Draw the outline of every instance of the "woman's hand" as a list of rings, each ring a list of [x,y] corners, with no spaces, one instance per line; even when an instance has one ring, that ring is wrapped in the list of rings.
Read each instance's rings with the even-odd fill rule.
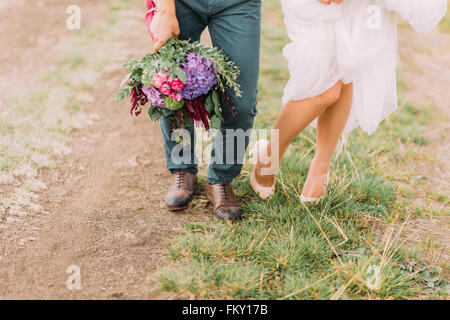
[[[329,5],[333,2],[339,4],[340,4],[344,1],[342,0],[317,0],[324,5]]]
[[[155,52],[158,52],[161,47],[171,38],[179,35],[180,31],[179,24],[176,15],[175,5],[174,0],[160,0],[158,3],[158,10],[156,15],[155,15],[151,24],[151,29],[155,40],[154,47]]]

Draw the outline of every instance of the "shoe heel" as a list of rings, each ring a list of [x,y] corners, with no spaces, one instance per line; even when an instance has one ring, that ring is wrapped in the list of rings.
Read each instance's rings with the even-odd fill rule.
[[[256,174],[255,169],[259,159],[260,154],[259,153],[261,149],[268,146],[269,142],[266,140],[258,140],[253,146],[249,154],[252,160],[253,167],[250,178],[250,183],[253,190],[261,199],[265,200],[273,196],[275,192],[275,184],[269,187],[265,187],[258,184],[256,180]]]
[[[327,175],[325,183],[325,188],[324,195],[323,195],[319,197],[311,198],[313,197],[307,197],[302,194],[301,194],[300,198],[300,202],[304,204],[309,203],[317,203],[324,199],[326,194],[330,178],[330,172],[328,172]]]

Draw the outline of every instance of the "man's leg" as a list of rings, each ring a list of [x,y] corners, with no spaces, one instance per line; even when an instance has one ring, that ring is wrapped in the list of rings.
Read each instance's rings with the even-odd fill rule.
[[[228,90],[234,102],[238,114],[234,117],[228,109],[226,103],[222,101],[223,114],[225,119],[221,131],[223,139],[215,139],[212,154],[212,160],[223,160],[211,163],[208,174],[208,183],[213,184],[230,184],[234,178],[240,174],[245,153],[249,140],[254,118],[257,112],[256,107],[257,90],[259,71],[260,38],[261,30],[260,24],[261,18],[261,0],[230,0],[222,3],[223,8],[219,8],[218,12],[212,15],[208,25],[212,40],[214,46],[221,48],[237,65],[241,70],[238,81],[241,86],[242,96],[238,99],[231,90]],[[223,157],[214,159],[218,149],[223,150]],[[227,160],[227,151],[234,154],[229,156]],[[218,1],[210,0],[211,4]],[[245,146],[238,146],[239,142]]]
[[[172,152],[177,144],[175,140],[172,137],[172,131],[170,127],[169,116],[168,112],[166,117],[161,118],[160,125],[164,142],[164,147],[166,159],[167,167],[171,173],[182,171],[188,172],[196,175],[198,171],[195,155],[195,147],[194,126],[190,125],[185,128],[189,133],[191,138],[188,145],[185,150],[189,152],[190,156],[185,158],[189,161],[184,160],[183,154],[182,150],[180,153],[176,152],[177,159],[172,158]],[[181,32],[179,38],[183,40],[189,40],[196,41],[200,40],[201,34],[206,27],[206,16],[201,16],[194,8],[189,5],[189,0],[178,0],[175,2],[176,8],[177,18],[179,22]],[[201,1],[199,0],[191,0],[197,7]]]
[[[212,200],[215,214],[220,218],[233,220],[241,218],[242,209],[233,192],[231,185],[232,180],[240,174],[246,149],[248,145],[256,111],[257,86],[259,73],[260,36],[261,30],[260,22],[261,18],[261,0],[231,0],[225,1],[209,0],[209,8],[217,12],[210,12],[209,29],[214,46],[221,48],[237,65],[241,70],[238,81],[241,86],[242,97],[237,97],[232,91],[228,90],[238,113],[234,117],[230,112],[225,101],[221,101],[224,118],[220,136],[215,139],[213,146],[211,163],[209,167],[207,193]]]
[[[166,197],[166,205],[168,209],[173,211],[180,210],[187,208],[193,197],[197,181],[196,175],[198,171],[195,153],[195,143],[194,129],[193,124],[185,128],[189,132],[190,140],[185,136],[187,146],[182,150],[178,150],[181,145],[177,145],[176,139],[172,139],[172,132],[169,119],[170,113],[167,113],[165,117],[161,118],[160,123],[164,144],[167,166],[169,170],[175,177]],[[181,31],[179,38],[185,40],[198,41],[201,35],[206,26],[206,15],[202,16],[197,9],[202,7],[200,4],[201,0],[176,0],[176,12]],[[190,154],[185,156],[184,152],[188,152]],[[189,5],[195,5],[195,8]]]

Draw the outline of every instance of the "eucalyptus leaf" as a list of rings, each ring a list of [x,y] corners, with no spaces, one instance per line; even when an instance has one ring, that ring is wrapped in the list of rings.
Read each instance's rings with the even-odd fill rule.
[[[224,120],[222,113],[222,110],[220,106],[216,105],[215,106],[215,114],[221,121],[225,121]]]
[[[221,105],[219,93],[218,94],[217,90],[213,90],[211,96],[212,94],[212,99],[214,104],[216,107]]]
[[[214,110],[214,104],[212,100],[212,94],[209,94],[206,99],[205,102],[205,107],[206,111],[211,115]]]
[[[210,127],[213,129],[221,129],[221,126],[222,122],[218,116],[216,115],[214,115],[210,120]]]
[[[186,81],[186,77],[187,79],[186,73],[180,68],[175,68],[175,71],[174,72],[177,78],[180,79],[184,84]]]
[[[158,121],[163,115],[163,114],[159,107],[153,106],[152,106],[148,109],[148,113],[152,121]]]

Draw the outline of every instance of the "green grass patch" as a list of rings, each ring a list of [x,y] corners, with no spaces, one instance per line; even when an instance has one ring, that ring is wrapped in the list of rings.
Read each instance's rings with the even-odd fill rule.
[[[445,33],[450,33],[450,11],[448,11],[446,15],[439,25],[439,31]]]
[[[39,180],[38,169],[54,166],[54,156],[66,154],[69,150],[65,145],[67,141],[65,136],[72,128],[74,119],[67,109],[69,99],[67,91],[51,91],[35,89],[21,97],[11,100],[8,109],[0,114],[0,123],[2,128],[0,132],[0,190],[2,194],[0,201],[0,223],[7,218],[6,214],[19,214],[38,211],[40,207],[36,203],[37,196],[35,192],[40,191],[46,188],[45,184]]]
[[[400,155],[399,146],[415,148],[428,144],[424,134],[426,126],[431,124],[432,106],[416,106],[408,102],[401,102],[399,110],[381,125],[378,131],[371,137],[357,129],[345,138],[333,161],[331,185],[325,199],[318,204],[305,207],[298,199],[313,156],[314,128],[309,128],[293,141],[287,152],[277,179],[277,193],[270,201],[262,201],[252,192],[246,175],[235,180],[234,186],[244,206],[245,220],[234,224],[216,221],[202,225],[187,225],[185,234],[177,238],[169,250],[169,256],[174,265],[161,269],[157,274],[163,290],[179,295],[185,293],[195,294],[199,298],[270,299],[357,299],[366,298],[401,299],[418,297],[431,292],[422,278],[431,279],[434,286],[432,292],[441,292],[446,285],[446,281],[427,266],[416,264],[417,255],[406,252],[400,244],[400,236],[395,242],[381,239],[385,222],[403,223],[409,211],[406,204],[399,196],[406,195],[412,196],[409,191],[398,187],[394,181],[397,177],[390,167],[392,163],[402,163],[415,155]],[[255,127],[265,128],[271,127],[281,108],[281,96],[289,75],[286,63],[282,56],[282,49],[288,41],[284,29],[278,1],[266,1],[264,13],[261,74],[259,90],[259,112]],[[449,201],[444,197],[435,195],[441,201]],[[400,90],[403,84],[399,76]],[[435,276],[425,275],[431,272]]]

